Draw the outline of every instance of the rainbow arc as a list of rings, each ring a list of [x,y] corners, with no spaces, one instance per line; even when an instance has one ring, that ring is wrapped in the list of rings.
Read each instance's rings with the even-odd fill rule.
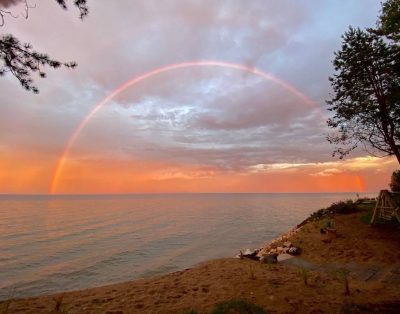
[[[103,106],[125,90],[145,80],[161,74],[167,72],[185,68],[202,67],[218,67],[234,69],[252,74],[262,78],[267,81],[271,81],[282,87],[299,98],[304,103],[314,108],[319,109],[312,100],[289,83],[282,80],[271,74],[256,68],[240,64],[220,61],[192,61],[190,62],[186,62],[167,65],[142,74],[127,81],[121,85],[97,103],[94,107],[80,123],[69,139],[57,163],[49,188],[49,193],[54,194],[56,191],[61,174],[68,156],[74,144],[82,131],[89,122]]]

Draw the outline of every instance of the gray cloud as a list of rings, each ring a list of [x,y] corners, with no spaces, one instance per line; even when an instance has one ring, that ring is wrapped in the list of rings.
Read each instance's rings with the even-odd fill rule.
[[[50,71],[48,79],[37,80],[41,93],[38,97],[22,90],[15,79],[9,76],[1,81],[0,132],[1,150],[19,147],[34,150],[45,150],[56,158],[77,126],[95,104],[111,91],[130,78],[164,65],[192,60],[220,60],[254,66],[286,80],[308,95],[324,111],[323,100],[328,97],[329,85],[327,79],[332,70],[330,63],[333,51],[339,46],[341,34],[348,25],[373,25],[380,5],[375,0],[331,1],[322,1],[168,0],[142,1],[94,2],[90,3],[90,16],[82,23],[73,9],[65,12],[55,3],[44,4],[37,1],[36,8],[31,10],[29,19],[9,19],[1,33],[12,32],[23,40],[61,60],[76,60],[80,66],[74,71],[62,70]],[[137,158],[149,160],[173,160],[186,164],[209,165],[225,171],[238,171],[257,164],[325,161],[330,159],[331,148],[324,139],[326,128],[322,117],[315,109],[304,104],[298,98],[272,82],[236,70],[204,67],[192,69],[181,69],[146,80],[123,93],[102,109],[83,131],[71,153],[75,158],[97,158],[101,156],[117,158]]]

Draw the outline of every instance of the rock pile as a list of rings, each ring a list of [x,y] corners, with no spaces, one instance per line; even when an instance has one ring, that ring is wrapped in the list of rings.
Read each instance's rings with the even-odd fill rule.
[[[294,235],[302,228],[300,227],[291,230],[275,239],[260,249],[252,250],[247,250],[243,253],[241,250],[240,253],[237,257],[241,258],[247,258],[255,260],[258,260],[262,263],[272,264],[278,262],[278,256],[282,254],[297,255],[301,254],[301,248],[293,246],[293,244],[288,240]]]
[[[270,254],[278,254],[276,255],[284,254],[297,255],[301,254],[301,249],[297,247],[293,246],[293,244],[288,240],[291,238],[302,228],[300,227],[301,228],[296,228],[291,230],[275,239],[271,242],[260,249],[257,255],[260,257],[269,255]]]

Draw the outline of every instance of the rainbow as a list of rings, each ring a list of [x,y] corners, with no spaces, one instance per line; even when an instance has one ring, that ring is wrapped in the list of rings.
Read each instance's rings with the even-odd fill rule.
[[[65,163],[68,155],[72,147],[82,131],[89,122],[102,107],[116,96],[127,89],[145,80],[163,73],[183,68],[200,67],[208,66],[211,67],[218,67],[234,69],[250,73],[260,77],[268,81],[272,81],[298,97],[300,99],[306,104],[315,108],[316,106],[314,102],[290,84],[270,74],[256,68],[240,64],[220,61],[193,61],[167,65],[150,71],[135,77],[129,80],[118,87],[108,95],[97,103],[94,107],[80,123],[71,136],[68,141],[56,165],[49,187],[49,193],[54,194]]]

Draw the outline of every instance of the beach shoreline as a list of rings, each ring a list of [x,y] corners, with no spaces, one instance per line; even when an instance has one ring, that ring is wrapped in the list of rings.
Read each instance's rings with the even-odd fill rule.
[[[400,301],[400,274],[394,272],[400,265],[400,245],[398,241],[400,233],[397,227],[372,227],[361,220],[370,212],[372,208],[362,208],[356,212],[345,215],[336,215],[325,219],[333,219],[339,236],[330,243],[323,243],[320,228],[325,218],[315,220],[309,218],[263,246],[260,252],[268,253],[272,246],[277,247],[285,240],[302,249],[302,254],[294,259],[305,261],[309,265],[317,266],[306,269],[289,263],[265,264],[247,259],[228,258],[206,261],[189,268],[160,276],[68,292],[1,302],[1,306],[8,304],[8,313],[55,313],[62,308],[69,313],[158,313],[183,313],[193,310],[199,313],[208,313],[219,302],[235,299],[245,300],[277,313],[283,313],[306,308],[305,314],[313,310],[325,312],[332,307],[338,311],[346,304],[368,304],[372,306],[387,306]],[[332,273],[332,269],[338,269],[352,264],[354,272],[360,275],[350,277],[350,295],[343,294],[343,281]],[[374,267],[379,270],[375,278],[365,280],[364,276]],[[304,284],[304,276],[308,278]]]

